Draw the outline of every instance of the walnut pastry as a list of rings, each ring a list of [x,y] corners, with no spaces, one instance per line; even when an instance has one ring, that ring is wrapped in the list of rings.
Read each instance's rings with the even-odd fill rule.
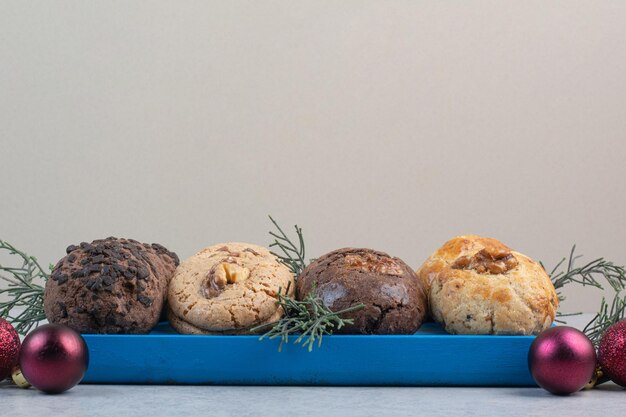
[[[527,256],[513,250],[496,239],[470,235],[454,237],[447,242],[425,261],[417,273],[429,295],[429,311],[434,320],[441,323],[448,332],[458,334],[486,334],[525,335],[536,334],[549,327],[554,320],[558,305],[558,296],[548,275],[541,265]]]

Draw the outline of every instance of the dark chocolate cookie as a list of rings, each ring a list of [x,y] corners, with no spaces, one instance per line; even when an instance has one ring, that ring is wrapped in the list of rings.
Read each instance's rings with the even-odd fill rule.
[[[110,238],[69,246],[66,251],[67,255],[56,264],[46,285],[44,296],[44,311],[49,322],[66,325],[81,333],[126,334],[148,333],[157,323],[166,299],[168,284],[179,262],[177,255],[158,244],[143,244],[131,239]]]
[[[353,334],[411,334],[418,330],[424,319],[428,304],[426,294],[414,271],[399,258],[392,257],[382,252],[366,249],[345,248],[334,251],[320,257],[306,267],[297,281],[297,297],[302,300],[312,289],[322,299],[325,305],[333,311],[337,311],[359,303],[365,304],[365,308],[345,315],[344,317],[354,319],[354,324],[343,327],[336,333]]]

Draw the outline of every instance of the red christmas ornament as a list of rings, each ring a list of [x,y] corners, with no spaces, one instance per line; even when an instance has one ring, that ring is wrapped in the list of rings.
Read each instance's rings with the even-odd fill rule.
[[[47,393],[54,394],[63,392],[73,387],[81,381],[88,366],[89,355],[88,350],[83,338],[73,330],[66,326],[54,324],[47,324],[40,327],[30,333],[24,340],[20,354],[19,361],[22,372],[27,381],[36,388]]]
[[[1,381],[10,376],[13,368],[18,362],[20,347],[20,341],[19,336],[11,324],[4,319],[0,317],[0,381]]]
[[[540,333],[530,347],[528,358],[528,364],[532,375],[539,386],[554,394],[565,395],[579,391],[589,382],[594,373],[596,365],[596,354],[592,342],[581,332],[575,328],[564,326],[557,326]]]
[[[622,387],[626,387],[626,318],[610,326],[601,337],[598,350],[598,360],[603,373],[614,382]]]

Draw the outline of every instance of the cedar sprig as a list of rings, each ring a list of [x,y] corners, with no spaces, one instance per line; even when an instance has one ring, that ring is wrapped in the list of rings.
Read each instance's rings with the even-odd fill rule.
[[[624,318],[626,315],[626,296],[622,298],[617,293],[609,306],[604,297],[602,299],[599,311],[589,323],[584,327],[583,332],[597,347],[601,338],[607,328]]]
[[[319,348],[325,335],[329,335],[348,324],[353,324],[353,319],[341,318],[343,314],[361,309],[366,306],[362,303],[337,311],[333,311],[325,305],[322,299],[315,293],[315,285],[303,300],[299,300],[289,296],[289,285],[284,293],[280,289],[277,295],[277,305],[283,309],[284,314],[282,318],[275,322],[255,327],[252,332],[267,329],[259,340],[280,338],[279,352],[284,344],[295,337],[294,344],[301,344],[307,347],[309,352],[313,349],[316,343]],[[276,230],[268,232],[275,240],[269,245],[280,249],[280,253],[272,252],[274,256],[294,273],[296,281],[306,266],[305,247],[302,229],[296,225],[294,226],[298,241],[294,243],[273,218],[269,217]]]
[[[601,278],[608,282],[615,292],[620,293],[626,286],[626,269],[602,258],[595,259],[581,267],[575,267],[575,262],[583,256],[581,255],[575,255],[576,245],[573,245],[568,258],[563,258],[553,269],[549,274],[559,297],[559,301],[563,301],[565,298],[559,290],[569,283],[576,283],[585,286],[591,286],[603,290],[604,288],[601,282]],[[567,266],[565,270],[558,271],[567,260]]]
[[[294,344],[301,344],[311,352],[317,341],[317,347],[321,347],[323,336],[332,334],[335,330],[339,330],[347,324],[353,324],[353,319],[341,318],[343,314],[361,309],[366,306],[362,303],[337,311],[333,311],[326,307],[320,297],[315,294],[314,287],[301,302],[287,295],[289,288],[283,293],[279,289],[277,304],[284,310],[284,315],[278,322],[263,325],[253,328],[253,332],[272,326],[269,330],[261,336],[259,340],[280,338],[279,352],[285,343],[289,343],[290,336],[295,337]]]
[[[575,262],[583,256],[575,254],[576,245],[573,245],[568,258],[563,258],[553,269],[549,274],[556,290],[559,300],[563,302],[565,298],[560,290],[566,285],[572,283],[584,286],[589,286],[604,290],[603,280],[607,282],[614,292],[613,298],[610,305],[603,296],[598,312],[585,327],[583,331],[596,346],[607,327],[626,317],[626,297],[621,296],[621,291],[626,288],[626,268],[615,264],[602,258],[595,259],[581,267],[576,267]],[[576,313],[563,314],[559,312],[556,316],[561,317],[582,314]],[[558,270],[567,262],[565,270]]]
[[[0,317],[6,318],[14,327],[18,333],[24,335],[28,333],[32,327],[36,327],[45,317],[43,306],[44,285],[49,276],[39,264],[36,258],[28,255],[7,242],[0,240],[0,250],[6,251],[20,260],[21,266],[15,267],[0,265],[0,280],[7,283],[6,288],[0,288],[0,295],[6,294],[9,300],[0,302]],[[14,308],[19,311],[18,315],[13,315]]]
[[[276,248],[280,249],[280,252],[270,252],[282,263],[288,267],[295,276],[297,278],[306,266],[305,255],[305,246],[302,231],[302,229],[296,225],[294,226],[297,237],[297,243],[292,242],[292,241],[273,218],[270,214],[269,218],[275,227],[277,231],[269,231],[269,234],[275,239],[269,246],[272,248]]]

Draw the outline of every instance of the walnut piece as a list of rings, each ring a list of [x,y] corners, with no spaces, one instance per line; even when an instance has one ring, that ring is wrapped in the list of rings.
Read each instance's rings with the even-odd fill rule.
[[[485,248],[478,252],[473,256],[464,256],[457,259],[451,266],[454,269],[463,269],[467,270],[472,269],[481,274],[489,273],[490,274],[503,274],[516,267],[519,263],[510,251],[504,250],[497,250]]]
[[[227,285],[245,281],[250,277],[250,271],[249,269],[231,262],[223,262],[214,266],[207,274],[208,284],[204,294],[208,297],[213,297],[220,293]]]

